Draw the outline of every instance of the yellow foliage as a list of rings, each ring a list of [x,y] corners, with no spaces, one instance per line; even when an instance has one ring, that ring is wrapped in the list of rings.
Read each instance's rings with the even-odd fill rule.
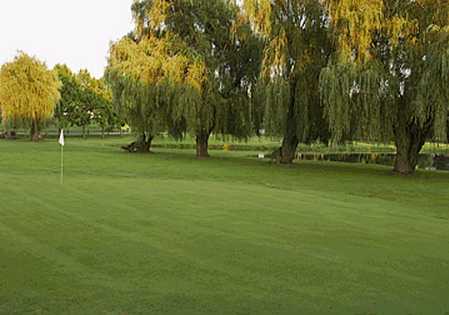
[[[164,38],[149,37],[143,39],[138,43],[126,38],[114,44],[111,50],[111,55],[109,63],[111,68],[134,80],[150,85],[157,85],[167,83],[177,85],[186,83],[200,92],[206,80],[206,69],[204,63],[192,59],[184,54],[174,52],[174,47],[171,43],[170,36],[168,33]]]
[[[197,92],[201,92],[202,91],[204,82],[206,82],[207,78],[207,72],[204,63],[195,61],[197,62],[190,63],[188,70],[188,74],[186,78],[186,83],[190,86],[194,88]]]
[[[157,29],[163,24],[167,17],[168,11],[170,4],[168,0],[153,0],[153,5],[149,8],[149,12],[147,13],[150,23],[150,28],[153,29]]]
[[[141,16],[139,11],[139,13],[135,12],[134,18],[135,22],[135,31],[138,36],[141,37],[143,36],[145,28],[149,26],[149,30],[155,30],[159,29],[163,26],[169,12],[170,4],[170,0],[152,0],[152,5],[146,8],[146,10]],[[143,0],[134,0],[134,4],[138,4]]]
[[[393,46],[397,46],[399,39],[403,38],[407,40],[410,44],[415,44],[417,40],[418,29],[419,29],[418,25],[418,21],[396,16],[389,20],[385,22]]]
[[[272,30],[271,17],[272,11],[271,0],[243,0],[243,8],[247,17],[248,17],[255,30],[259,33],[263,34],[265,36],[269,36]]]
[[[82,87],[90,91],[108,101],[112,101],[112,93],[111,89],[107,86],[106,82],[102,79],[97,79],[93,77],[92,76],[89,72],[88,70],[82,69],[77,76],[77,77]]]
[[[287,62],[288,48],[288,41],[286,32],[282,29],[278,35],[273,37],[271,41],[268,45],[265,52],[264,57],[263,63],[264,67],[263,69],[264,71],[263,75],[266,77],[270,77],[274,74],[281,75],[285,66]]]
[[[372,36],[375,31],[381,29],[383,25],[383,9],[384,7],[383,0],[327,0],[327,7],[332,25],[336,31],[341,61],[348,62],[356,61],[361,63],[367,61],[371,58],[369,50],[372,40]]]
[[[230,28],[231,33],[233,36],[233,40],[238,41],[244,41],[249,37],[249,33],[240,31],[242,30],[240,29],[248,23],[248,18],[246,15],[245,16],[241,10],[237,10],[235,19],[232,23],[231,30]]]
[[[56,105],[60,98],[59,88],[61,84],[55,73],[47,69],[46,65],[35,58],[29,56],[24,53],[20,53],[12,62],[4,64],[0,70],[0,107],[2,114],[4,120],[17,119],[22,119],[36,121],[41,121],[50,118],[53,114]]]

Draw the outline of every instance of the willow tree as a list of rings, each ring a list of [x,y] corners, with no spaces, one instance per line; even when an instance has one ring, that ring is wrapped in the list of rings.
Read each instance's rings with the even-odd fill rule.
[[[364,139],[383,140],[388,141],[393,139],[397,148],[397,154],[394,170],[401,174],[410,174],[415,171],[419,154],[426,140],[431,139],[442,140],[446,139],[447,133],[449,94],[448,86],[449,82],[449,2],[441,0],[365,0],[361,1],[347,0],[333,0],[328,2],[328,11],[338,47],[338,50],[329,66],[322,74],[321,89],[324,96],[323,101],[334,139],[338,140],[346,134]]]
[[[152,140],[157,133],[167,129],[170,121],[169,113],[176,107],[195,107],[203,92],[205,72],[203,63],[185,53],[186,47],[173,34],[166,34],[162,37],[150,36],[136,40],[130,37],[126,37],[112,45],[107,70],[107,79],[112,88],[114,103],[119,113],[125,120],[138,134],[138,146],[143,153],[150,150]]]
[[[13,61],[3,65],[0,70],[0,107],[4,121],[13,120],[20,120],[28,123],[31,127],[31,137],[33,141],[39,141],[42,123],[53,115],[55,107],[60,97],[59,89],[60,87],[60,82],[54,72],[47,69],[46,65],[35,58],[29,56],[24,53],[20,53]]]
[[[254,37],[248,23],[241,17],[239,8],[233,1],[223,0],[200,0],[196,1],[184,0],[142,0],[134,2],[133,8],[137,26],[134,36],[140,41],[155,38],[163,40],[168,36],[175,37],[182,48],[183,54],[191,60],[196,60],[202,64],[197,76],[202,85],[196,88],[202,92],[195,95],[199,98],[194,100],[190,97],[189,102],[171,102],[167,112],[167,118],[176,123],[183,122],[187,130],[196,136],[197,150],[197,157],[207,157],[209,136],[214,132],[229,134],[240,137],[246,136],[252,131],[250,98],[255,79],[258,73],[257,69],[260,63],[259,50],[260,41]],[[169,56],[177,52],[167,51]],[[181,85],[181,91],[185,88]]]
[[[256,32],[266,40],[267,44],[265,49],[258,95],[265,108],[265,116],[264,123],[267,130],[271,133],[283,135],[283,140],[281,154],[281,163],[292,163],[299,142],[310,142],[320,138],[325,141],[328,137],[326,125],[320,104],[319,81],[321,70],[326,66],[333,47],[329,37],[329,29],[322,0],[245,0],[243,5],[244,11]]]

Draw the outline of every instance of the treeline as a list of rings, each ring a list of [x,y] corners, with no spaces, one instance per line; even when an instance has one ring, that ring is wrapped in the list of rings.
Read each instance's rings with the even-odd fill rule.
[[[244,138],[262,133],[284,137],[279,157],[282,163],[292,163],[299,143],[323,142],[333,144],[355,139],[395,143],[397,150],[395,172],[409,174],[415,171],[418,155],[427,140],[447,141],[449,120],[449,2],[445,0],[242,0],[135,0],[131,7],[136,27],[120,40],[111,45],[109,60],[104,79],[111,91],[110,99],[116,112],[139,136],[133,148],[143,151],[150,150],[153,137],[164,130],[177,139],[188,133],[196,136],[197,157],[208,157],[208,142],[211,134],[223,134]]]
[[[2,123],[5,130],[6,136],[13,136],[18,128],[29,128],[31,139],[38,142],[41,137],[41,131],[45,126],[50,124],[59,128],[78,127],[82,129],[82,135],[86,136],[86,128],[94,123],[104,132],[120,126],[121,122],[112,105],[112,93],[110,88],[103,79],[96,79],[86,70],[82,70],[78,73],[74,73],[65,65],[57,65],[51,70],[47,69],[46,65],[38,60],[23,53],[19,54],[13,61],[2,66],[0,73],[0,110],[2,114]]]
[[[397,148],[396,171],[403,174],[415,172],[418,154],[426,140],[446,141],[447,136],[449,93],[449,5],[448,1],[346,0],[245,0],[241,2],[221,0],[167,0],[163,1],[137,0],[132,8],[135,19],[135,29],[121,40],[112,45],[106,77],[113,90],[113,102],[123,115],[141,135],[140,139],[147,144],[143,148],[148,149],[155,134],[162,130],[169,130],[176,137],[188,131],[196,136],[198,157],[206,157],[209,136],[213,133],[222,133],[245,138],[264,129],[269,134],[282,135],[281,163],[291,163],[299,143],[321,142],[336,143],[353,139],[394,142]]]

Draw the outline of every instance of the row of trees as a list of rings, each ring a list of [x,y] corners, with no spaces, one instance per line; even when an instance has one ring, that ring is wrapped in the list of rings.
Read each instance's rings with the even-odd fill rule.
[[[379,141],[394,141],[397,148],[395,171],[406,175],[415,171],[418,155],[425,141],[432,138],[439,141],[447,140],[447,132],[449,101],[449,67],[449,2],[436,0],[356,0],[293,1],[245,0],[245,10],[256,29],[267,41],[266,55],[272,58],[264,65],[270,85],[279,85],[278,80],[289,89],[287,101],[280,101],[288,106],[285,119],[283,154],[284,162],[290,162],[298,140],[307,140],[307,136],[316,137],[313,128],[324,114],[326,121],[317,124],[322,128],[328,124],[331,140],[337,142],[347,139],[359,139]]]
[[[449,94],[449,2],[442,0],[248,0],[238,2],[229,0],[135,0],[132,8],[135,19],[135,29],[112,46],[106,78],[113,88],[113,102],[141,134],[145,150],[149,149],[153,136],[160,130],[170,130],[176,137],[189,130],[196,135],[198,158],[207,156],[207,141],[212,132],[245,137],[263,128],[272,134],[283,135],[281,163],[291,163],[299,142],[326,141],[333,143],[351,139],[395,142],[397,149],[396,172],[409,174],[415,171],[418,154],[427,139],[446,140],[447,134]]]
[[[251,104],[259,72],[261,60],[262,41],[252,31],[250,23],[244,19],[238,6],[227,1],[146,1],[135,1],[132,8],[135,20],[135,30],[112,46],[106,76],[113,90],[113,100],[119,111],[135,130],[139,131],[142,150],[149,150],[153,137],[160,131],[169,130],[174,137],[181,137],[186,131],[196,136],[197,148],[197,157],[203,158],[208,156],[208,141],[211,133],[221,133],[241,137],[249,136],[254,131],[253,118],[256,110]]]
[[[0,72],[0,107],[3,119],[12,122],[27,121],[35,139],[42,122],[52,114],[56,105],[55,115],[61,127],[72,125],[84,127],[93,121],[104,127],[114,124],[118,116],[138,134],[138,149],[149,152],[154,135],[167,130],[178,139],[188,132],[196,136],[198,158],[208,157],[208,139],[213,132],[244,138],[258,133],[262,129],[273,135],[282,135],[281,163],[292,163],[299,142],[319,141],[334,143],[354,139],[395,142],[397,149],[395,171],[406,175],[415,171],[418,154],[427,139],[442,141],[447,140],[449,103],[449,2],[445,0],[278,0],[135,0],[132,7],[135,26],[130,33],[111,45],[109,61],[104,80],[95,80],[85,70],[75,75],[66,66],[57,66],[52,72],[36,60],[21,53],[12,63],[4,65]]]
[[[112,106],[112,92],[103,79],[98,80],[92,77],[87,70],[82,70],[76,75],[66,65],[57,65],[53,70],[49,70],[46,65],[35,58],[29,56],[21,52],[13,61],[2,66],[0,73],[0,108],[3,124],[6,128],[14,130],[19,127],[29,127],[32,140],[38,141],[40,137],[40,132],[45,123],[52,118],[59,128],[66,128],[70,126],[82,127],[84,136],[86,127],[93,123],[101,127],[103,131],[112,126],[118,125],[119,119]]]

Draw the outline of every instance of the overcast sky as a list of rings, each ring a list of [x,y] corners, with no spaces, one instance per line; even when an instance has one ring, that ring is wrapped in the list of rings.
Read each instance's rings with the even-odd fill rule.
[[[130,7],[133,0],[0,0],[0,65],[12,59],[19,49],[46,62],[49,67],[53,67],[56,63],[65,63],[75,71],[85,67],[93,74],[98,77],[102,76],[106,62],[110,41],[116,40],[132,30],[132,19]]]

